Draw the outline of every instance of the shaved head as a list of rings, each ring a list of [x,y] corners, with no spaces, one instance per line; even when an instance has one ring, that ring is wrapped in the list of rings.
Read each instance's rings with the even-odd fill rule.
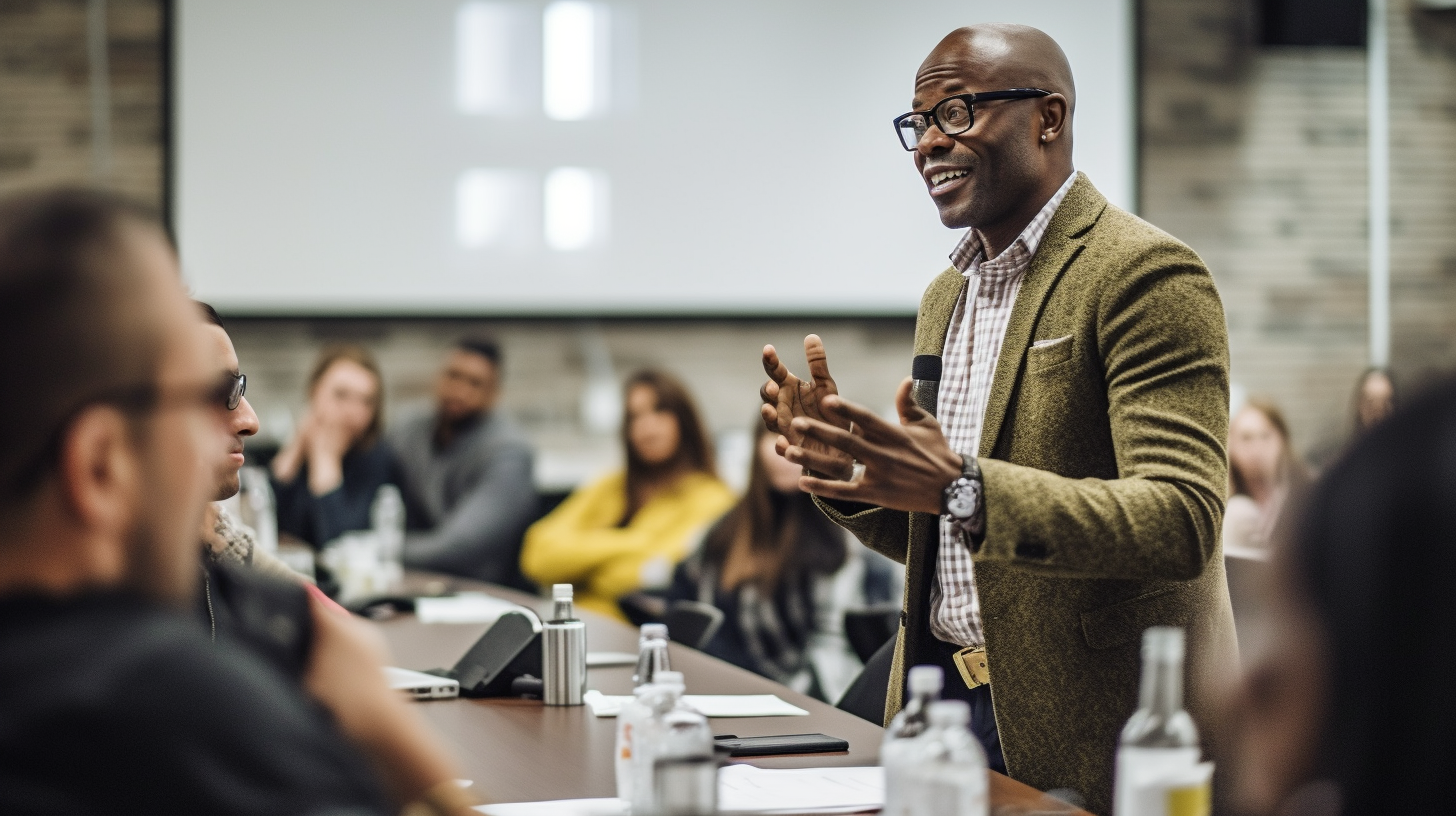
[[[912,155],[945,226],[955,228],[973,227],[982,233],[989,259],[1009,245],[1072,173],[1072,115],[1075,102],[1075,87],[1068,59],[1058,44],[1041,30],[1021,25],[990,23],[959,28],[942,39],[920,65],[915,78],[912,111],[930,111],[950,96],[1033,88],[1047,94],[1025,98],[975,100],[971,125],[967,130],[946,136],[937,123],[925,131]]]
[[[1062,95],[1067,99],[1069,109],[1075,109],[1075,87],[1069,62],[1059,44],[1043,31],[1029,26],[1003,23],[984,23],[960,28],[947,35],[923,62],[917,74],[917,108],[922,101],[932,105],[935,100],[919,100],[918,92],[923,78],[947,71],[970,70],[1004,88],[1038,88]]]

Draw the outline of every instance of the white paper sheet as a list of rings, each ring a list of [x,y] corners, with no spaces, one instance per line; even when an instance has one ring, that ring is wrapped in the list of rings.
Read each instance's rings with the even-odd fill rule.
[[[623,800],[615,798],[559,800],[553,801],[496,804],[476,806],[475,810],[489,816],[628,816],[630,809],[628,803]]]
[[[763,769],[750,765],[739,764],[722,768],[719,773],[719,811],[764,814],[785,813],[843,814],[880,811],[884,803],[884,773],[882,767],[844,767],[797,769]]]
[[[586,664],[589,668],[598,667],[631,666],[635,666],[637,662],[637,654],[622,652],[593,652],[589,651],[586,660]]]
[[[763,695],[684,695],[684,701],[707,717],[714,718],[787,716],[807,716],[809,712],[786,702],[776,695],[767,694]],[[633,698],[629,696],[604,695],[595,690],[588,690],[583,699],[597,717],[616,717],[624,705]]]
[[[877,812],[883,808],[884,794],[883,768],[863,767],[768,770],[749,765],[731,765],[719,770],[719,812],[747,814],[848,814]],[[574,800],[486,805],[475,807],[478,812],[492,816],[626,816],[631,810],[621,799],[579,799]]]
[[[522,612],[532,619],[535,626],[539,631],[539,620],[533,611],[525,607],[481,593],[462,593],[448,597],[422,597],[416,599],[416,616],[421,623],[483,623],[492,624],[507,612]]]

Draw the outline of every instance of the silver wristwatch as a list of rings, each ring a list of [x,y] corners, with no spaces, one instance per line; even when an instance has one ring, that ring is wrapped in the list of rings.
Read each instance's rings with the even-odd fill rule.
[[[962,474],[943,490],[941,500],[941,514],[962,534],[979,534],[982,523],[983,484],[979,467],[975,457],[962,454],[963,464]]]

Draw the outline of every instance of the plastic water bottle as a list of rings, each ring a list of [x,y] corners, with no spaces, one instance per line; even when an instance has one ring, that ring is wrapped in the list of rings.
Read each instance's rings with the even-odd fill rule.
[[[239,519],[253,530],[257,547],[270,555],[278,551],[278,535],[274,496],[267,469],[255,466],[245,466],[240,471]]]
[[[912,785],[913,812],[927,816],[986,816],[988,805],[987,759],[978,739],[970,732],[970,707],[963,700],[934,701],[929,707],[929,728],[911,741],[915,762],[910,778]]]
[[[702,714],[682,706],[676,706],[662,716],[655,737],[657,742],[652,769],[653,785],[653,812],[662,816],[712,816],[717,810],[717,763],[714,756],[713,736],[707,720]]]
[[[378,488],[371,506],[371,521],[378,545],[378,556],[384,585],[396,585],[403,578],[402,551],[406,524],[404,504],[399,490],[395,485],[386,483]]]
[[[637,742],[643,739],[641,734],[652,713],[648,697],[653,694],[668,693],[651,684],[643,684],[634,689],[634,698],[623,706],[617,717],[616,748],[614,758],[617,794],[617,798],[630,802],[632,798],[635,764],[634,753]]]
[[[910,668],[906,682],[908,698],[904,707],[895,717],[886,731],[881,750],[881,763],[885,770],[886,785],[884,815],[889,816],[905,816],[911,813],[910,794],[914,789],[905,782],[906,776],[914,770],[913,741],[929,728],[929,708],[937,699],[943,687],[944,675],[940,666],[922,665]]]
[[[1201,754],[1196,725],[1183,707],[1184,662],[1185,646],[1183,629],[1174,627],[1153,627],[1144,631],[1139,706],[1125,726],[1121,734],[1115,773],[1114,816],[1135,816],[1166,813],[1165,794],[1181,784],[1171,780],[1202,776],[1197,771]]]
[[[668,646],[668,630],[666,624],[656,623],[641,624],[639,638],[639,653],[636,670],[633,677],[634,688],[652,683],[657,672],[670,670],[670,664]]]
[[[637,816],[656,813],[656,799],[655,764],[664,749],[665,717],[675,709],[681,695],[680,684],[655,683],[645,687],[649,690],[642,699],[647,709],[647,716],[636,723],[632,745],[632,780],[630,786],[631,813]]]

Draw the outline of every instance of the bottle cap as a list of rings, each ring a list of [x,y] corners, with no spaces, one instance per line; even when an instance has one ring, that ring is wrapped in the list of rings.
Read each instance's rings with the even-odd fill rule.
[[[1179,627],[1158,626],[1146,629],[1143,636],[1142,657],[1145,662],[1162,662],[1171,663],[1183,661],[1185,653],[1185,641],[1184,630]]]
[[[944,678],[943,670],[939,666],[931,665],[917,665],[908,670],[907,685],[912,695],[929,694],[939,694],[943,688]]]
[[[640,630],[640,638],[645,639],[659,638],[666,640],[668,637],[668,629],[665,623],[646,623],[641,625]]]
[[[665,686],[675,686],[681,688],[685,688],[685,682],[683,673],[678,671],[657,671],[653,676],[653,683]]]
[[[553,600],[558,601],[568,601],[573,600],[573,585],[568,583],[553,584],[552,593]]]
[[[941,727],[946,727],[958,725],[969,726],[971,716],[969,704],[960,700],[940,700],[932,703],[928,709],[928,718],[932,726]]]

